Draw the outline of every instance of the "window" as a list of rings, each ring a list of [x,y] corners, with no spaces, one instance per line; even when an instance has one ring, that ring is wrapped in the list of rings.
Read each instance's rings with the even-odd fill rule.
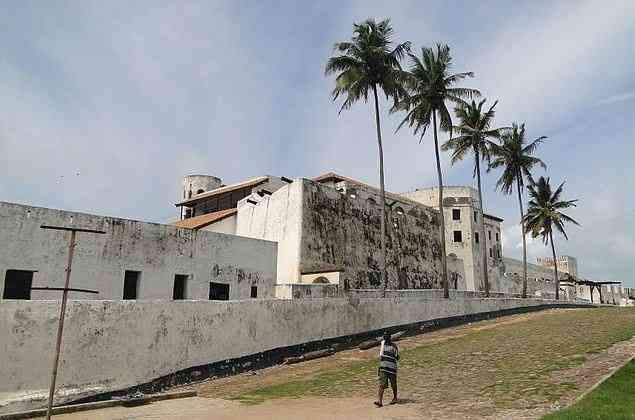
[[[189,276],[187,275],[177,274],[174,276],[173,297],[174,300],[182,300],[186,298],[187,281]]]
[[[454,231],[453,234],[453,240],[455,243],[458,242],[462,242],[462,231]]]
[[[479,233],[477,232],[474,233],[475,243],[479,243]]]
[[[496,234],[496,241],[499,242],[500,242],[499,235],[498,231]]]
[[[488,231],[488,238],[490,242],[492,240],[491,231]]]
[[[253,298],[257,298],[258,295],[257,290],[257,286],[251,286],[251,290],[250,297]]]
[[[139,285],[139,281],[141,272],[137,271],[130,271],[126,270],[124,277],[123,300],[133,300],[137,299]]]
[[[489,248],[489,256],[492,257],[493,257],[493,249],[491,248]]]
[[[477,222],[477,218],[478,214],[477,211],[474,211],[474,222]]]
[[[455,220],[460,220],[461,213],[460,215],[460,209],[452,209],[452,219]]]
[[[209,300],[229,300],[229,284],[210,282],[209,296]]]
[[[196,193],[197,195],[200,194],[201,194],[205,192],[203,189],[198,189]]]
[[[404,209],[401,207],[399,206],[395,208],[395,212],[399,215],[400,215],[400,216],[404,214]]]
[[[3,295],[3,299],[13,299],[30,300],[33,275],[34,271],[16,270],[7,270],[5,276],[5,281]]]

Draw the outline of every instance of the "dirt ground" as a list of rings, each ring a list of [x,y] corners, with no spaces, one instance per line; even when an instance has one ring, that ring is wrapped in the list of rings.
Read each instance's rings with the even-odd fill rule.
[[[293,365],[271,367],[257,372],[208,381],[188,388],[198,389],[198,397],[158,402],[144,406],[131,408],[118,407],[54,417],[61,419],[219,419],[223,420],[266,419],[456,419],[535,419],[550,411],[569,404],[607,375],[615,371],[635,355],[635,338],[619,342],[602,351],[595,348],[608,336],[616,343],[615,332],[606,328],[604,320],[615,319],[615,315],[624,316],[622,312],[601,312],[597,310],[552,310],[501,318],[410,337],[399,342],[401,353],[434,348],[433,358],[443,359],[445,363],[415,368],[401,374],[400,404],[374,408],[375,378],[363,372],[350,380],[325,388],[305,388],[311,391],[294,398],[276,397],[263,399],[256,404],[245,404],[243,396],[279,385],[304,383],[326,372],[346,371],[352,367],[377,358],[377,348],[361,351],[356,349],[340,352],[330,357]],[[531,356],[532,344],[547,354],[563,354],[548,365],[548,369],[540,368],[541,378],[518,382],[518,378],[505,376],[511,365]],[[542,336],[550,331],[556,338],[568,334],[574,337],[589,337],[580,348],[573,348],[545,337],[545,343],[526,339],[533,331]],[[544,396],[537,389],[537,384],[554,385],[555,394]],[[527,341],[526,348],[514,339],[515,331],[521,331]],[[519,396],[538,394],[540,398],[518,401]],[[632,310],[620,322],[627,323],[635,320]],[[460,348],[458,352],[443,346],[451,344]],[[498,350],[501,354],[481,354]],[[473,342],[479,352],[469,347]],[[569,354],[582,349],[583,354]],[[494,347],[481,348],[494,342]],[[630,329],[620,332],[630,334]]]

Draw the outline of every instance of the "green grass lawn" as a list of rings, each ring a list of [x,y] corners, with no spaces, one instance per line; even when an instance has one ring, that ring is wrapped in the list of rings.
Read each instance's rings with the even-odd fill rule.
[[[404,394],[416,401],[443,404],[462,404],[464,400],[488,402],[480,414],[489,416],[491,410],[532,408],[557,401],[564,395],[577,389],[575,379],[558,373],[583,363],[590,354],[597,353],[617,342],[629,339],[635,335],[635,308],[598,308],[572,311],[549,312],[526,321],[468,333],[442,342],[431,343],[401,350],[399,385]],[[317,370],[306,377],[258,388],[245,389],[227,397],[247,403],[256,404],[272,398],[300,398],[306,396],[337,397],[355,396],[372,398],[376,391],[377,377],[377,361],[352,361],[334,369]]]
[[[592,392],[571,407],[546,416],[542,420],[591,420],[608,419],[612,420],[635,419],[635,360],[633,360],[617,372]]]

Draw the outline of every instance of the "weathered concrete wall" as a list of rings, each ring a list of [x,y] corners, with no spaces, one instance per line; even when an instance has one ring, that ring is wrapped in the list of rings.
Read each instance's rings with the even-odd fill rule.
[[[350,288],[379,287],[380,219],[379,197],[376,190],[359,185],[355,185],[344,192],[306,179],[296,179],[293,183],[283,187],[271,195],[255,199],[259,202],[255,205],[242,200],[238,206],[237,234],[254,238],[260,238],[278,242],[278,283],[299,283],[303,273],[331,272],[341,270],[339,283],[342,287],[347,283]],[[387,215],[387,268],[390,288],[433,288],[441,286],[437,212],[429,207],[423,206],[404,198],[401,202],[390,197],[389,202],[395,202]],[[452,286],[457,285],[459,289],[465,288],[465,277],[461,260],[454,258],[449,260],[450,277]]]
[[[527,265],[527,296],[555,297],[555,285],[553,269],[529,263]],[[503,261],[504,270],[499,283],[499,291],[506,293],[515,294],[522,293],[523,271],[523,266],[522,261],[505,257]],[[567,288],[565,292],[569,298],[575,297],[575,288]],[[564,278],[564,273],[559,273],[559,278],[562,282]]]
[[[0,290],[4,290],[5,272],[10,269],[37,271],[34,275],[33,286],[63,287],[67,258],[69,232],[42,230],[39,225],[72,226],[105,230],[105,235],[79,233],[73,266],[71,284],[75,287],[98,290],[98,299],[121,299],[123,294],[124,272],[130,270],[141,271],[138,299],[171,299],[175,274],[189,275],[186,299],[208,299],[210,281],[230,284],[229,299],[249,298],[251,285],[257,286],[259,297],[274,297],[276,254],[276,243],[210,232],[181,229],[171,226],[0,202],[0,272]],[[60,292],[32,291],[32,299],[59,299]],[[94,294],[70,293],[73,299],[95,298]]]
[[[381,286],[380,265],[381,234],[380,228],[381,212],[379,196],[375,190],[361,185],[355,185],[343,192],[308,180],[301,180],[303,188],[302,236],[301,245],[301,272],[328,271],[342,269],[340,284],[348,284],[350,288],[373,288]],[[386,260],[389,288],[439,288],[441,283],[440,242],[438,238],[438,215],[435,210],[408,200],[397,201],[391,197],[387,201],[393,205],[387,212],[387,251]],[[459,276],[464,277],[462,271]]]
[[[313,341],[350,335],[387,327],[453,316],[544,304],[549,302],[533,299],[468,299],[458,293],[451,299],[398,298],[386,299],[321,299],[277,300],[261,299],[229,302],[123,301],[69,301],[58,380],[60,395],[91,395],[133,386],[186,368],[244,356],[264,351]],[[0,347],[3,361],[0,365],[0,413],[15,410],[18,405],[9,403],[30,395],[36,400],[29,405],[42,405],[46,397],[55,339],[59,302],[0,300]]]
[[[307,284],[293,283],[291,284],[280,284],[276,285],[276,297],[282,299],[302,299],[327,298],[340,297],[341,287],[337,284]]]
[[[231,215],[233,216],[226,217],[220,220],[202,228],[201,230],[232,235],[236,235],[237,225],[237,215]]]
[[[302,232],[302,182],[295,182],[284,185],[272,194],[261,197],[251,196],[249,199],[259,201],[256,205],[243,200],[238,203],[237,222],[237,235],[253,238],[278,242],[277,267],[277,283],[291,283],[298,282],[300,278],[300,243]]]

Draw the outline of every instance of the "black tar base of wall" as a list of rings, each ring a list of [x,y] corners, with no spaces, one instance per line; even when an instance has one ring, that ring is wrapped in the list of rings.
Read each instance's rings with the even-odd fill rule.
[[[66,405],[108,400],[140,392],[144,394],[151,394],[165,391],[176,386],[199,382],[209,378],[220,378],[250,371],[254,371],[280,364],[288,357],[295,357],[306,353],[331,347],[338,351],[356,347],[362,342],[380,336],[386,331],[393,333],[406,330],[405,336],[411,336],[468,323],[516,314],[533,312],[555,308],[588,308],[597,306],[588,304],[544,304],[535,306],[522,307],[470,314],[429,320],[374,330],[362,333],[309,342],[297,345],[282,347],[246,356],[193,367],[160,377],[150,382],[129,388],[88,397],[64,403]]]

